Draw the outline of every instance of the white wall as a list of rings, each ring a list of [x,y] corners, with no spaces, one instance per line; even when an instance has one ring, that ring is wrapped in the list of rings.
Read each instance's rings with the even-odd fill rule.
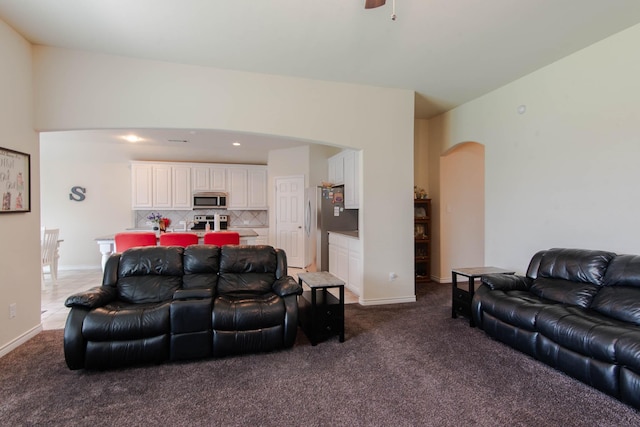
[[[130,171],[131,149],[125,144],[106,144],[88,140],[84,141],[71,141],[50,133],[42,133],[40,137],[42,203],[42,222],[44,226],[60,228],[62,242],[60,246],[60,268],[100,268],[101,256],[94,238],[115,233],[133,226],[133,217],[131,209],[131,188]],[[69,199],[70,190],[74,185],[86,188],[86,199],[80,203]]]
[[[152,128],[221,129],[282,136],[363,150],[363,183],[361,234],[364,246],[363,267],[365,288],[362,296],[367,304],[414,300],[412,227],[413,211],[413,92],[409,91],[263,75],[41,47],[35,49],[36,125],[39,130],[143,127]],[[389,271],[399,272],[395,282],[388,282]],[[394,227],[389,227],[389,218],[393,218]]]
[[[39,164],[38,139],[33,129],[32,52],[30,44],[0,20],[0,50],[2,58],[0,62],[0,126],[2,132],[1,147],[31,154],[31,213],[0,214],[0,234],[2,242],[0,252],[0,357],[40,330],[40,290],[41,282],[40,271]],[[16,304],[16,317],[9,320],[9,306],[12,302]]]
[[[430,143],[442,153],[459,142],[476,141],[485,145],[486,196],[485,249],[485,264],[525,271],[532,255],[538,250],[553,247],[572,247],[611,250],[620,253],[640,253],[640,229],[637,218],[640,211],[640,196],[637,184],[640,180],[640,110],[638,106],[640,90],[640,25],[637,25],[430,121]],[[517,114],[518,105],[526,105],[526,114]]]

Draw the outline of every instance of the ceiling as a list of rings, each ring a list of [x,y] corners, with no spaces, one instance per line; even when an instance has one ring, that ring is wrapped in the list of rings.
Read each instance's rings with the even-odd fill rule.
[[[415,118],[428,118],[476,98],[613,34],[640,22],[640,0],[396,0],[397,20],[391,20],[392,0],[380,8],[364,10],[364,0],[57,0],[0,0],[0,17],[34,44],[245,71],[413,90],[416,94]]]

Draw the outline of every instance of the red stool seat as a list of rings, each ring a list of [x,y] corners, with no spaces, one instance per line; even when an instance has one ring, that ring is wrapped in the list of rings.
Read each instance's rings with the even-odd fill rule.
[[[240,245],[240,237],[238,232],[228,231],[220,231],[218,232],[209,232],[204,235],[204,244],[210,244],[219,246],[228,245]]]
[[[115,234],[115,248],[116,252],[121,253],[126,250],[133,247],[148,246],[157,246],[157,235],[153,232],[123,232]]]
[[[172,232],[170,233],[164,233],[160,235],[159,242],[160,246],[179,246],[186,247],[194,244],[198,244],[198,238],[197,234],[193,233],[185,232],[184,233],[178,232]]]

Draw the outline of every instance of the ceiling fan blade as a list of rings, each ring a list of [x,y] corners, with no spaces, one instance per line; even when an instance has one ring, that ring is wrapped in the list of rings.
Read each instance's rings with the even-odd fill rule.
[[[379,7],[384,5],[385,4],[385,0],[365,0],[365,9],[370,9]]]

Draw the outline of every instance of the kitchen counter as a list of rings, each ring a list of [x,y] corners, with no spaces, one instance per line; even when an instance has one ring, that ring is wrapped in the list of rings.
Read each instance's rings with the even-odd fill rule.
[[[329,233],[334,233],[343,235],[349,237],[359,239],[359,231],[357,230],[348,230],[336,231],[330,230]]]

